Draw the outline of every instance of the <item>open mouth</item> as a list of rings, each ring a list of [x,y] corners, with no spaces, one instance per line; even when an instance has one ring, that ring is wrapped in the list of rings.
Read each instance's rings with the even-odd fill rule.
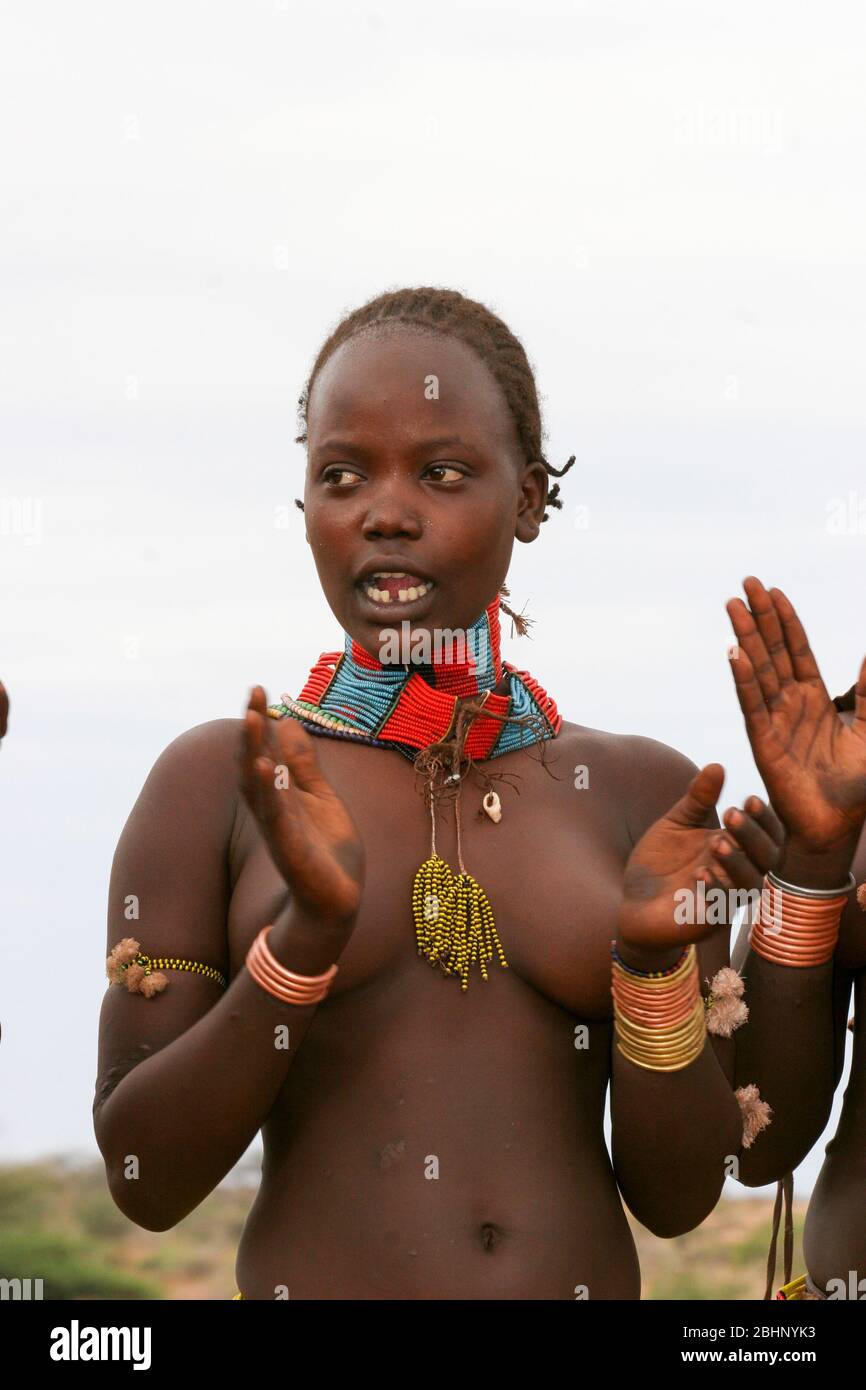
[[[403,605],[414,603],[427,596],[435,587],[435,581],[423,579],[419,576],[404,572],[378,572],[368,576],[359,583],[360,589],[373,603],[384,607],[393,604]]]

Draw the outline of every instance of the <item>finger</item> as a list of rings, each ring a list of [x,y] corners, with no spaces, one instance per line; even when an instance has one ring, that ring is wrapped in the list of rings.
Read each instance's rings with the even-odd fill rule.
[[[241,744],[238,756],[239,768],[238,779],[241,791],[254,815],[259,819],[261,797],[259,779],[256,769],[258,758],[254,745],[251,744],[246,728],[241,734]]]
[[[761,874],[776,866],[781,852],[781,846],[758,824],[757,820],[740,810],[733,809],[725,812],[723,822],[730,837]]]
[[[333,791],[321,768],[313,737],[308,734],[294,718],[287,716],[276,723],[279,754],[287,766],[293,783],[302,790],[319,795],[333,795]]]
[[[736,598],[729,601],[726,608],[740,646],[747,654],[749,658],[766,703],[771,705],[778,697],[781,689],[779,678],[753,615],[742,599]]]
[[[773,841],[779,847],[783,846],[785,838],[785,830],[782,822],[771,807],[756,796],[751,796],[744,803],[743,810],[753,818]]]
[[[293,798],[283,799],[276,785],[276,766],[268,757],[257,757],[254,762],[252,770],[252,779],[255,787],[257,807],[256,816],[263,831],[272,828],[282,817],[287,799],[290,804]]]
[[[711,863],[715,869],[721,864],[729,879],[731,888],[735,891],[740,890],[760,891],[764,875],[756,866],[747,853],[730,840],[724,840],[713,852]],[[730,914],[733,916],[733,907]]]
[[[737,696],[750,739],[758,738],[769,733],[772,725],[764,694],[756,678],[752,664],[744,648],[739,647],[729,654],[729,659]]]
[[[251,699],[243,717],[238,746],[238,759],[249,774],[255,758],[261,754],[263,741],[263,717],[254,706]]]
[[[794,608],[787,596],[779,588],[775,587],[770,591],[772,600],[781,621],[792,662],[795,678],[804,681],[818,681],[823,685],[817,663],[811,649],[806,633]]]
[[[709,764],[699,771],[692,779],[684,795],[677,801],[668,814],[668,819],[683,827],[699,827],[705,824],[719,797],[724,780],[724,768],[718,764]]]
[[[265,737],[267,720],[265,692],[260,685],[252,689],[242,723],[237,751],[237,758],[239,766],[239,779],[242,790],[254,813],[258,814],[259,788],[255,770],[256,760],[269,752]]]
[[[732,890],[734,886],[725,869],[712,854],[705,865],[698,869],[696,876],[697,883],[703,882],[707,889],[722,889],[726,892]],[[719,923],[713,924],[718,928]]]
[[[748,596],[751,611],[781,686],[791,683],[794,677],[792,660],[787,647],[785,634],[779,616],[770,594],[756,577],[750,576],[744,580],[744,588]]]
[[[274,861],[281,872],[291,873],[302,872],[305,865],[309,868],[310,842],[305,830],[303,813],[291,789],[277,785],[279,768],[269,757],[260,757],[255,760],[253,771],[255,787],[255,800],[254,811],[257,822]]]

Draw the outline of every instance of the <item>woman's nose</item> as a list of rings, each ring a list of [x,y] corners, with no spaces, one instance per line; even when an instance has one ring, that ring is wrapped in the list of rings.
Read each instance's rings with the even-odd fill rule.
[[[418,538],[422,533],[422,523],[416,508],[401,494],[399,489],[380,489],[375,498],[371,499],[363,524],[364,538],[373,539],[380,536],[387,537],[400,535]]]

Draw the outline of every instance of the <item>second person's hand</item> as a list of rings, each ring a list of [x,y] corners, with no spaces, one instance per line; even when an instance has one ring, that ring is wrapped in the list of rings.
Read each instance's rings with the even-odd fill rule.
[[[862,664],[857,685],[854,722],[848,727],[841,718],[825,686],[801,622],[787,597],[777,587],[767,591],[759,580],[751,576],[744,581],[749,607],[740,599],[730,600],[726,607],[738,642],[731,668],[752,751],[772,804],[785,828],[787,839],[779,874],[809,887],[840,887],[849,871],[866,816],[866,659]]]

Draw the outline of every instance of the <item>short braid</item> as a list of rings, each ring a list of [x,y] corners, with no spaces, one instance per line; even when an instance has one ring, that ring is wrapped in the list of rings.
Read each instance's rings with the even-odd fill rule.
[[[336,349],[355,335],[378,326],[415,326],[455,337],[475,351],[492,373],[502,390],[515,424],[526,462],[540,461],[549,475],[556,478],[564,476],[576,461],[572,455],[561,469],[554,468],[544,456],[542,449],[543,427],[534,376],[523,346],[502,320],[484,305],[453,290],[430,287],[415,287],[385,292],[349,313],[341,320],[320,349],[298,403],[299,424],[303,427],[295,442],[307,443],[307,407],[314,382],[320,370]],[[562,509],[559,483],[555,483],[548,493],[547,506]],[[543,522],[549,518],[545,510]]]

